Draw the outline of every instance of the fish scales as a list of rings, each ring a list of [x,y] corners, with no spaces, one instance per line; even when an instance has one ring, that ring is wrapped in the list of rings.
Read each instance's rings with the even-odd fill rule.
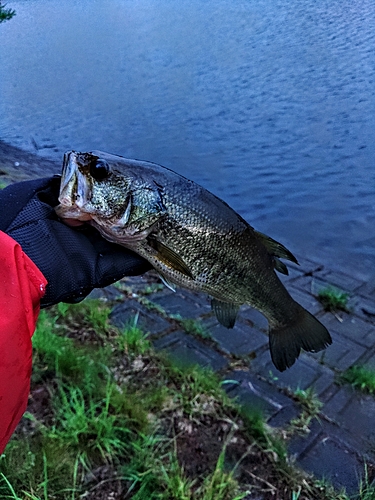
[[[199,291],[203,291],[216,298],[239,304],[248,303],[266,314],[268,310],[275,311],[272,294],[268,293],[269,288],[280,287],[280,282],[274,272],[265,273],[260,276],[258,270],[260,266],[266,266],[268,270],[273,271],[272,259],[265,249],[255,237],[253,228],[224,202],[198,185],[176,174],[170,175],[168,169],[164,169],[157,178],[158,185],[168,184],[168,189],[160,192],[167,214],[158,225],[158,239],[177,253],[186,262],[192,273],[193,279],[154,260],[155,267],[172,278],[180,286]],[[277,298],[278,305],[282,299],[289,303],[290,296],[282,285]],[[146,259],[150,256],[146,246],[139,251]],[[278,321],[285,321],[285,310]],[[248,288],[250,283],[254,284],[252,288]],[[138,172],[132,172],[135,177]]]
[[[211,296],[213,309],[219,321],[227,327],[233,327],[239,307],[247,303],[261,312],[268,318],[271,355],[274,364],[281,371],[292,365],[302,349],[315,352],[328,346],[331,342],[330,335],[324,326],[293,299],[275,273],[275,269],[286,273],[286,266],[278,259],[285,258],[297,262],[294,256],[282,245],[271,238],[256,231],[226,203],[199,185],[168,169],[153,163],[127,159],[106,153],[95,151],[91,153],[70,152],[65,154],[59,200],[60,204],[55,211],[63,218],[72,218],[86,221],[96,227],[104,237],[136,252],[150,262],[168,286],[179,286],[206,293]]]

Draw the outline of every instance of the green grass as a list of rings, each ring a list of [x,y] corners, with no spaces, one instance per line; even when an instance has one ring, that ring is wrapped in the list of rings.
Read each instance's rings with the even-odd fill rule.
[[[98,335],[104,335],[108,333],[109,325],[109,316],[111,309],[106,304],[106,303],[98,299],[90,299],[75,305],[61,303],[56,306],[57,314],[54,319],[64,318],[65,327],[91,327],[96,331]]]
[[[164,408],[168,411],[183,411],[189,417],[218,410],[221,403],[227,398],[214,374],[206,370],[194,369],[184,372],[154,355],[149,342],[135,324],[122,331],[110,331],[107,321],[109,312],[98,302],[91,301],[74,306],[62,304],[49,311],[41,313],[33,339],[34,355],[33,385],[47,384],[52,395],[50,421],[46,422],[29,413],[24,420],[29,420],[33,428],[26,446],[23,439],[17,436],[10,443],[0,461],[3,480],[0,484],[0,495],[16,498],[75,498],[81,491],[79,476],[101,463],[110,463],[117,467],[134,492],[133,498],[142,498],[148,487],[148,498],[172,498],[173,487],[179,483],[189,490],[192,481],[185,479],[182,468],[178,468],[172,437],[166,441],[157,436],[156,414]],[[93,340],[107,338],[106,345],[80,345],[79,339],[92,329],[96,332]],[[216,471],[212,484],[207,482],[207,490],[222,488],[219,498],[229,498],[225,491],[233,490],[234,486],[213,486],[219,482]],[[111,358],[124,362],[123,371],[111,362]],[[158,376],[145,378],[143,372],[147,369]],[[196,498],[208,498],[202,487]],[[221,401],[213,401],[221,394]],[[166,497],[163,491],[170,491]],[[193,498],[191,491],[187,497]]]
[[[116,385],[108,381],[106,387],[106,391],[100,399],[92,394],[87,395],[77,386],[60,386],[58,393],[54,400],[55,418],[55,424],[49,429],[43,431],[48,438],[67,443],[87,460],[99,453],[103,461],[111,461],[116,454],[124,452],[131,430],[127,416],[111,412],[110,406],[112,401],[112,395],[117,389]]]
[[[151,345],[149,341],[145,335],[142,330],[133,325],[127,325],[129,326],[120,332],[116,340],[119,349],[123,351],[132,356],[142,355],[149,351],[151,347]]]
[[[375,370],[374,370],[365,366],[355,365],[351,367],[341,375],[341,381],[351,384],[355,388],[363,392],[373,394],[375,393]]]
[[[365,465],[364,477],[363,478],[360,482],[359,488],[358,499],[361,500],[374,500],[375,498],[375,484],[374,486],[369,478],[368,469],[367,465]]]
[[[233,472],[225,471],[225,442],[212,472],[206,476],[200,485],[196,487],[196,480],[187,478],[177,459],[175,450],[171,441],[167,442],[157,438],[151,439],[142,436],[134,446],[134,458],[131,464],[122,467],[123,476],[131,482],[130,491],[134,492],[131,497],[133,500],[156,499],[162,498],[168,500],[240,500],[246,496],[247,492],[240,492],[239,483],[233,478]]]
[[[57,308],[57,314],[52,315],[44,311],[41,312],[36,330],[33,337],[33,342],[34,354],[33,361],[34,365],[32,378],[34,383],[40,383],[53,377],[56,377],[62,380],[71,380],[77,383],[85,383],[86,389],[90,385],[92,390],[97,387],[98,379],[103,377],[110,355],[110,350],[104,348],[95,350],[89,346],[78,347],[74,340],[65,335],[69,329],[62,321],[72,322],[75,317],[71,312],[66,311],[64,317]],[[56,335],[53,331],[60,331],[62,335]],[[78,309],[77,313],[81,314],[82,311]]]
[[[193,319],[187,318],[189,319],[181,319],[180,322],[181,325],[186,332],[201,338],[211,340],[212,338],[210,334],[205,326],[201,324],[201,322],[194,319]]]
[[[331,286],[327,286],[326,288],[321,289],[318,293],[318,299],[322,304],[326,312],[327,311],[339,311],[339,310],[347,312],[348,310],[348,305],[349,293],[343,291],[335,287]]]
[[[111,492],[122,488],[122,497],[138,500],[241,500],[249,493],[260,492],[273,482],[275,491],[289,491],[287,498],[326,500],[347,500],[333,492],[328,495],[288,463],[285,443],[278,433],[268,427],[262,414],[251,407],[241,407],[227,396],[217,375],[210,370],[196,367],[179,368],[163,355],[154,352],[149,340],[137,326],[136,320],[121,332],[108,324],[109,310],[105,303],[98,301],[85,301],[77,305],[60,305],[41,313],[33,340],[34,354],[34,368],[29,409],[0,459],[0,498],[18,500],[69,500],[110,498]],[[312,414],[317,405],[312,394],[302,391],[297,395],[302,406]],[[263,479],[246,475],[246,470],[253,470],[253,463],[262,464]],[[38,405],[37,394],[41,387],[49,397]],[[369,500],[369,488],[365,482],[363,500]],[[196,473],[195,466],[204,468]]]

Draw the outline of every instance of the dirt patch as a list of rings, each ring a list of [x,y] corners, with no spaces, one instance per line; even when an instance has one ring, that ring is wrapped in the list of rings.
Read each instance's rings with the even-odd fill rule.
[[[193,479],[211,472],[214,470],[223,447],[227,431],[224,427],[222,422],[215,422],[211,419],[210,423],[195,421],[182,417],[174,416],[174,430],[176,434],[176,440],[177,456],[180,464],[183,468],[187,477]]]
[[[29,397],[29,401],[27,411],[31,413],[36,416],[38,420],[43,421],[45,425],[49,425],[52,421],[53,414],[52,410],[50,406],[51,400],[51,393],[50,389],[47,385],[43,384],[39,384],[31,389]]]
[[[174,427],[176,434],[176,444],[178,461],[189,479],[196,479],[196,487],[200,484],[199,478],[206,476],[214,471],[225,445],[225,455],[224,468],[227,472],[234,471],[233,477],[241,484],[245,485],[252,493],[247,498],[267,500],[290,500],[290,490],[281,474],[276,469],[272,454],[265,452],[238,428],[233,430],[236,424],[210,416],[203,416],[198,420],[192,420],[182,417],[175,418]]]
[[[86,489],[82,496],[87,500],[122,500],[126,498],[127,487],[128,485],[123,481],[117,477],[116,470],[110,466],[107,465],[98,467],[87,474],[85,479]]]
[[[25,436],[30,436],[39,431],[37,422],[41,422],[47,426],[51,425],[53,421],[53,411],[51,407],[51,389],[49,385],[45,384],[35,384],[37,385],[32,385],[28,400],[27,412],[33,416],[33,419],[28,418],[27,416],[23,416],[15,431],[15,435],[20,437]]]

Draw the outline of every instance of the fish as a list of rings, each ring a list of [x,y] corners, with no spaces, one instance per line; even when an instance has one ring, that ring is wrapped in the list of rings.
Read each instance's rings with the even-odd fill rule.
[[[298,263],[293,254],[282,244],[255,229],[224,201],[196,183],[167,168],[151,162],[130,159],[100,151],[84,152],[68,151],[64,156],[58,206],[54,209],[61,219],[91,224],[106,239],[133,251],[148,261],[168,287],[175,291],[176,286],[208,294],[211,298],[212,309],[220,323],[227,328],[234,328],[239,308],[245,303],[258,310],[267,318],[269,327],[269,345],[272,362],[280,372],[294,365],[301,351],[317,352],[332,344],[331,336],[323,324],[293,299],[275,272],[288,274],[287,266],[280,259]]]

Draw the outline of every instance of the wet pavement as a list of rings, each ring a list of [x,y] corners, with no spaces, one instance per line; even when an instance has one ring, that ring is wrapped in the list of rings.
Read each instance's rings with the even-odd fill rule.
[[[292,296],[324,323],[332,335],[333,343],[327,350],[314,354],[303,353],[293,367],[280,374],[271,362],[268,346],[267,321],[255,310],[243,305],[234,330],[228,330],[219,324],[211,311],[209,299],[204,295],[182,290],[174,293],[160,284],[152,273],[143,277],[130,278],[101,292],[114,303],[111,319],[115,325],[121,327],[134,322],[146,332],[156,349],[166,351],[173,360],[184,365],[195,364],[212,367],[228,383],[224,385],[229,394],[251,410],[261,409],[269,425],[289,433],[288,448],[290,455],[300,467],[318,477],[327,479],[338,489],[345,487],[348,493],[356,493],[367,463],[370,470],[375,463],[375,400],[373,396],[362,394],[340,381],[340,375],[353,365],[362,364],[375,367],[375,280],[364,282],[354,276],[327,269],[321,264],[305,259],[300,267],[290,265],[290,274],[284,281]],[[316,297],[317,291],[328,284],[350,293],[349,305],[351,312],[326,313]],[[299,430],[291,432],[290,422],[302,416],[303,408],[297,396],[299,391],[313,391],[315,400],[321,405],[318,415]]]

